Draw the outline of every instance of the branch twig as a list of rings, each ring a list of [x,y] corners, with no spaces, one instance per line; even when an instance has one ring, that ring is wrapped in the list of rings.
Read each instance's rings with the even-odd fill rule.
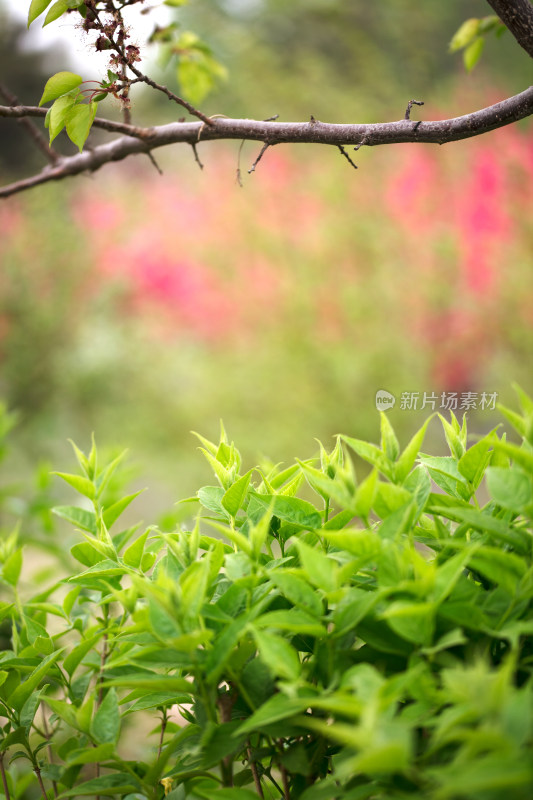
[[[284,143],[310,143],[337,146],[373,146],[397,143],[427,143],[442,144],[477,136],[523,119],[533,114],[533,86],[521,93],[486,108],[457,118],[435,121],[414,122],[406,119],[393,122],[366,124],[330,124],[317,121],[310,122],[285,122],[222,118],[211,119],[209,125],[203,122],[176,122],[151,128],[140,128],[98,119],[95,124],[104,129],[122,132],[126,135],[78,154],[62,158],[54,165],[48,166],[38,174],[0,188],[0,199],[50,181],[59,180],[86,172],[93,172],[108,163],[122,160],[134,154],[146,153],[162,146],[178,143],[195,144],[201,131],[203,140],[237,139],[264,142],[261,157],[268,146]],[[44,110],[24,107],[0,106],[0,117],[42,116]]]
[[[58,153],[49,145],[45,137],[29,117],[20,116],[18,120],[20,124],[24,127],[38,148],[45,156],[49,162],[53,164],[57,162],[60,157]],[[4,84],[0,82],[0,94],[11,107],[18,106],[19,102],[17,97],[10,92]],[[43,109],[46,116],[46,109]]]
[[[405,120],[409,120],[411,111],[413,105],[417,105],[420,106],[424,105],[424,101],[422,101],[411,99],[413,100],[409,100],[406,110],[404,118]]]
[[[358,167],[353,161],[350,156],[342,145],[338,145],[338,148],[340,152],[348,161],[354,169],[358,169]]]
[[[259,154],[248,171],[248,175],[255,171],[257,165],[262,158],[267,149],[271,146],[270,143],[265,143],[262,148]]]

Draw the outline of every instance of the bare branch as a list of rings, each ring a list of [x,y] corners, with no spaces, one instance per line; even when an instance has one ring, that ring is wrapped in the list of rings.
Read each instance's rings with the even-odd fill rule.
[[[94,122],[98,127],[127,134],[107,143],[73,156],[62,158],[55,165],[47,167],[39,174],[0,189],[0,197],[7,197],[45,182],[62,179],[88,171],[94,171],[108,163],[141,153],[145,154],[159,147],[177,143],[195,144],[201,131],[202,141],[230,139],[260,141],[267,146],[284,143],[311,143],[338,146],[373,146],[397,143],[428,143],[441,144],[477,136],[523,119],[533,114],[533,86],[523,92],[494,105],[460,117],[444,120],[427,122],[406,120],[371,124],[330,124],[313,120],[309,122],[283,122],[222,118],[212,119],[209,126],[202,122],[177,122],[151,128],[141,128],[100,120]],[[27,109],[24,114],[24,107],[0,107],[0,117],[41,116],[41,109]]]
[[[26,130],[38,148],[45,156],[50,163],[54,163],[58,160],[59,155],[48,143],[46,138],[29,117],[20,117],[18,121]],[[0,96],[12,106],[17,106],[19,101],[17,97],[11,93],[3,83],[0,83]],[[46,116],[46,110],[44,112]]]
[[[529,0],[486,0],[506,26],[523,49],[533,58],[533,6]]]

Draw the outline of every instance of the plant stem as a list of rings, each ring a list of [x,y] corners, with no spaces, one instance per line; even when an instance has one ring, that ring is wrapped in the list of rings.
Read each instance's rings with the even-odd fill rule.
[[[279,758],[278,763],[280,773],[282,778],[283,790],[285,800],[290,800],[290,790],[287,772],[283,764]],[[283,744],[282,740],[278,740],[277,745],[282,755],[283,753]]]
[[[167,711],[168,710],[164,709],[163,714],[159,744],[158,748],[157,757],[159,759],[161,755],[164,740],[164,736],[167,724]]]
[[[7,777],[5,771],[4,763],[3,761],[5,753],[0,751],[0,770],[4,792],[6,800],[10,800],[10,795],[7,781]]]
[[[247,743],[247,748],[248,762],[253,776],[254,782],[258,795],[262,798],[264,798],[264,795],[259,776],[257,771],[257,767],[255,762],[252,757],[252,752],[251,747],[249,739]]]
[[[41,773],[40,769],[38,765],[34,765],[34,771],[37,777],[39,785],[40,786],[43,797],[44,800],[48,800],[48,797],[42,780]]]
[[[44,704],[40,706],[41,708],[43,720],[43,727],[45,736],[47,743],[47,750],[49,762],[51,765],[53,762],[53,755],[52,748],[50,742],[51,736],[49,731],[48,726]],[[59,797],[58,796],[58,792],[56,780],[52,780],[52,785],[54,793],[55,798]]]

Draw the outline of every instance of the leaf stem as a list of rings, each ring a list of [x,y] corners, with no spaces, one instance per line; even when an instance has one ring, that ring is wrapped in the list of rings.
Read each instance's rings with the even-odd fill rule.
[[[43,796],[43,800],[48,800],[48,798],[47,793],[42,780],[41,773],[39,766],[36,763],[34,766],[34,771],[37,777],[40,788]]]
[[[4,759],[5,752],[0,752],[0,770],[4,792],[6,800],[10,800],[10,794],[7,781],[7,777],[5,771],[4,763],[3,759]]]
[[[262,798],[264,798],[264,795],[259,776],[256,763],[253,759],[250,742],[248,739],[247,744],[247,748],[248,762],[253,776],[254,782],[258,795]]]

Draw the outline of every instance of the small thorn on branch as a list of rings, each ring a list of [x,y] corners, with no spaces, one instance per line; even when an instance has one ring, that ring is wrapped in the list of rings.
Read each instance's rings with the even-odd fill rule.
[[[195,160],[201,170],[203,170],[204,166],[199,157],[196,145],[196,143],[192,143],[191,147],[193,151]]]
[[[279,114],[275,114],[275,115],[269,117],[263,120],[265,122],[274,121],[278,119],[279,118]]]
[[[258,156],[248,171],[248,175],[255,171],[257,165],[262,158],[267,149],[270,147],[270,143],[265,143],[262,148]]]
[[[424,105],[424,101],[420,101],[412,99],[408,103],[406,110],[404,119],[406,120],[410,120],[410,116],[411,110],[413,105],[417,105],[420,106]]]
[[[348,161],[354,169],[358,169],[358,167],[353,161],[350,156],[342,145],[338,145],[338,148],[340,152]]]

